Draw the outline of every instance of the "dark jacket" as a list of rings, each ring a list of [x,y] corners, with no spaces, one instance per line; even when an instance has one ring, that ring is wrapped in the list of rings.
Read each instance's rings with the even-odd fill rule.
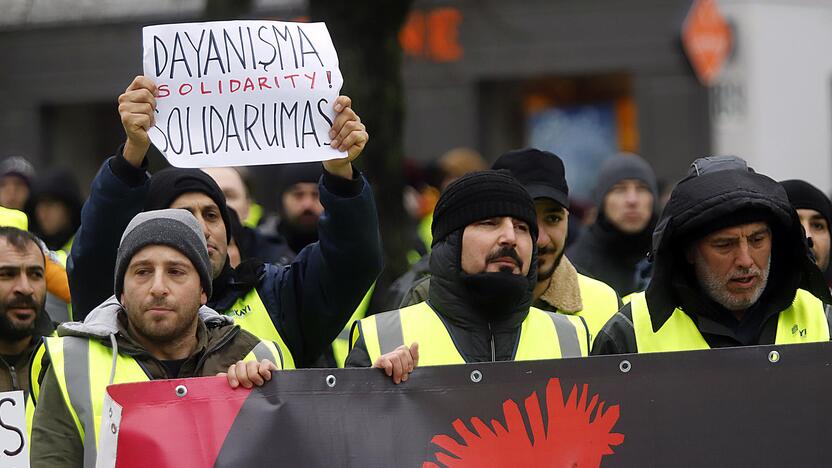
[[[651,221],[643,232],[631,235],[623,233],[616,228],[604,217],[603,213],[599,213],[599,218],[578,239],[575,243],[566,250],[566,254],[580,273],[604,282],[610,286],[622,297],[638,290],[641,283],[638,279],[638,263],[645,259],[650,248],[651,235],[655,222]]]
[[[462,230],[458,230],[433,246],[430,257],[430,285],[427,302],[445,324],[455,344],[466,362],[508,361],[512,359],[518,343],[521,325],[527,316],[532,300],[533,287],[536,283],[536,247],[534,252],[529,273],[523,280],[526,287],[521,297],[513,303],[502,305],[498,310],[493,306],[501,299],[495,296],[493,291],[473,290],[466,282],[461,271],[460,254]],[[363,338],[358,338],[346,361],[346,367],[368,367],[372,365]]]
[[[220,372],[226,372],[230,365],[245,358],[260,342],[258,338],[234,325],[229,317],[221,316],[207,307],[201,308],[197,334],[197,345],[194,353],[183,362],[178,375],[169,375],[164,365],[138,344],[130,335],[127,329],[126,315],[113,296],[98,308],[89,314],[84,323],[70,322],[61,325],[58,330],[58,336],[75,336],[99,341],[107,347],[111,347],[110,335],[114,334],[119,354],[128,355],[136,359],[153,380],[160,379],[213,376]],[[79,467],[83,464],[84,446],[72,417],[63,397],[54,372],[49,363],[49,353],[44,353],[42,370],[37,377],[41,384],[34,417],[30,454],[31,466],[44,468]],[[92,378],[109,380],[109,375],[92,376]]]
[[[774,343],[777,321],[780,312],[790,306],[798,288],[805,289],[827,304],[832,301],[822,274],[813,263],[796,211],[791,207],[781,186],[769,178],[749,170],[721,170],[700,175],[691,174],[676,186],[655,230],[652,252],[654,274],[645,294],[654,332],[662,327],[676,308],[682,309],[694,322],[711,348]],[[771,266],[767,286],[759,300],[745,314],[741,321],[737,321],[733,314],[711,299],[700,288],[692,267],[685,258],[686,247],[709,233],[723,228],[760,220],[761,214],[772,230]],[[628,303],[615,315],[600,332],[593,345],[592,354],[610,354],[633,353],[638,351],[633,328],[631,307]]]
[[[14,357],[4,356],[0,356],[0,392],[21,390],[28,395],[30,388],[30,369],[32,356],[34,351],[41,342],[43,337],[51,334],[54,329],[54,325],[45,309],[39,315],[36,320],[30,343],[22,353]]]
[[[235,301],[255,287],[281,336],[290,350],[298,367],[309,366],[339,333],[381,270],[382,258],[377,215],[371,189],[365,179],[355,169],[355,178],[349,181],[324,172],[320,184],[320,199],[325,211],[319,221],[320,241],[307,247],[287,266],[267,264],[250,265],[236,272],[228,266],[213,282],[214,292],[207,305],[221,313],[228,310]],[[67,268],[70,281],[74,316],[80,320],[92,309],[112,294],[115,257],[122,232],[133,216],[142,210],[149,185],[149,178],[144,170],[133,168],[120,154],[104,162],[92,184],[91,193],[82,210],[82,224],[76,236]]]

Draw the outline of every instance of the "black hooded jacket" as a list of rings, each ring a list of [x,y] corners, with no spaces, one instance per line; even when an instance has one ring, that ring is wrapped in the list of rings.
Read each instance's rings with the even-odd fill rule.
[[[735,169],[688,175],[675,189],[654,232],[651,255],[654,262],[653,278],[645,293],[654,331],[659,330],[677,307],[690,316],[711,348],[774,343],[779,313],[791,304],[798,288],[805,289],[826,303],[832,302],[822,274],[813,263],[797,214],[790,204],[782,187],[770,178],[752,171]],[[685,258],[686,247],[711,232],[736,225],[757,221],[767,221],[772,233],[772,251],[770,271],[767,286],[759,300],[745,314],[740,322],[731,313],[709,298],[700,288],[692,268]],[[594,342],[592,354],[617,354],[638,352],[632,321],[632,310],[628,303],[603,328]]]
[[[534,248],[529,272],[524,279],[527,286],[521,296],[513,301],[502,300],[509,298],[500,293],[500,282],[491,282],[480,289],[471,286],[461,271],[461,244],[462,230],[457,230],[433,246],[430,257],[431,284],[427,303],[439,316],[448,330],[454,343],[466,362],[511,361],[514,357],[520,337],[521,324],[527,317],[532,300],[533,287],[536,283],[537,273],[536,263],[537,249]],[[363,338],[359,337],[345,362],[347,367],[368,367],[372,365],[363,342]]]

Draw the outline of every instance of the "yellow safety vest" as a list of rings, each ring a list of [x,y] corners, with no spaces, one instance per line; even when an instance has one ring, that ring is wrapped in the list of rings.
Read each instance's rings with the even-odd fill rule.
[[[607,284],[584,275],[578,274],[577,276],[581,299],[583,307],[576,315],[584,318],[592,338],[596,337],[601,329],[607,322],[619,309],[619,301],[616,292]]]
[[[95,466],[100,429],[101,415],[113,362],[112,349],[96,340],[77,337],[47,337],[44,341],[62,396],[75,424],[84,447],[84,468],[91,468]],[[115,371],[112,384],[131,383],[149,381],[150,378],[139,363],[132,357],[119,353],[116,358]],[[280,353],[273,343],[262,340],[243,360],[247,361],[269,359],[281,368]],[[91,432],[94,437],[93,443],[87,443],[86,434]],[[38,395],[33,393],[35,404]]]
[[[349,351],[349,336],[353,323],[364,318],[375,288],[375,282],[365,295],[361,302],[352,315],[343,329],[332,343],[333,354],[337,367],[343,368]]]
[[[414,342],[419,343],[419,366],[464,364],[465,360],[455,345],[450,334],[441,318],[425,301],[405,308],[372,316],[359,321],[357,326],[358,332],[363,338],[371,362],[405,344],[409,345]],[[540,310],[532,307],[521,326],[520,338],[513,360],[520,361],[565,358],[587,356],[589,349],[589,334],[582,318]],[[354,347],[358,335],[354,335],[351,340]]]
[[[284,369],[295,369],[295,364],[291,352],[276,328],[271,318],[256,289],[252,288],[246,295],[238,299],[229,310],[224,311],[224,314],[233,317],[235,323],[245,330],[263,340],[271,341],[276,343],[280,349],[283,359]]]
[[[637,347],[639,353],[695,350],[710,349],[710,347],[690,317],[678,307],[656,333],[653,330],[645,295],[641,292],[631,295],[631,307]],[[792,304],[779,314],[775,344],[793,344],[826,341],[830,339],[829,327],[822,302],[809,292],[799,289]]]

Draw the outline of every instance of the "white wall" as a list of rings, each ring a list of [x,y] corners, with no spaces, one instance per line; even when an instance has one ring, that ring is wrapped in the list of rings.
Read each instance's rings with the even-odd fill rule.
[[[758,171],[779,180],[797,178],[806,180],[828,193],[832,187],[832,0],[719,0],[721,11],[734,24],[735,56],[725,65],[711,96],[714,154],[734,154],[745,158]]]

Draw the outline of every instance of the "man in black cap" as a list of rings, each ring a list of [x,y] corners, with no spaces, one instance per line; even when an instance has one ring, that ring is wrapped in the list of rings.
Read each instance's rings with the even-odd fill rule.
[[[832,287],[832,268],[830,268],[830,227],[832,223],[832,203],[822,191],[805,181],[801,180],[787,180],[780,183],[785,189],[791,204],[796,210],[807,237],[811,239],[811,246],[816,265],[823,272],[828,284]]]
[[[656,228],[651,256],[654,263],[653,279],[645,292],[634,294],[631,299],[604,327],[594,342],[592,354],[610,354],[676,351],[752,345],[801,343],[830,340],[830,330],[824,308],[832,299],[820,272],[813,263],[799,220],[783,189],[777,182],[748,168],[744,160],[732,156],[696,159],[685,178],[674,189]]]
[[[637,266],[645,258],[649,249],[656,216],[656,202],[658,197],[656,177],[650,165],[639,156],[632,154],[619,154],[608,159],[602,164],[595,190],[595,200],[598,212],[596,220],[567,250],[567,254],[579,272],[608,284],[623,298],[638,289]]]
[[[538,251],[538,270],[537,283],[533,292],[534,306],[546,310],[580,316],[586,320],[591,334],[595,336],[608,319],[621,307],[620,301],[615,291],[603,282],[578,273],[564,253],[567,235],[569,210],[568,185],[562,160],[553,153],[532,148],[506,152],[494,162],[493,169],[506,169],[518,180],[534,199],[539,233],[536,240]]]
[[[362,319],[353,326],[351,339],[352,346],[346,366],[382,368],[397,383],[405,380],[416,364],[431,365],[586,356],[589,345],[589,334],[582,318],[543,311],[531,306],[537,273],[535,240],[538,235],[534,203],[522,185],[506,171],[487,170],[468,174],[451,183],[440,196],[435,209],[432,227],[433,240],[430,260],[431,280],[427,301],[397,310]]]
[[[105,162],[92,184],[90,196],[83,209],[81,225],[75,239],[68,268],[75,317],[80,319],[110,295],[106,286],[115,266],[115,254],[121,232],[133,216],[144,209],[185,208],[197,218],[205,235],[212,267],[213,289],[208,305],[219,312],[233,316],[239,325],[262,339],[276,342],[281,348],[285,368],[309,366],[338,334],[381,270],[381,251],[376,210],[370,187],[351,163],[361,152],[368,139],[364,126],[353,111],[349,97],[341,96],[333,103],[337,114],[330,134],[334,147],[347,152],[348,157],[324,162],[319,188],[322,204],[326,209],[318,224],[319,240],[302,251],[291,265],[281,267],[262,263],[245,263],[235,270],[229,266],[227,252],[231,231],[224,195],[215,182],[201,170],[173,168],[160,171],[150,179],[145,171],[147,154],[151,147],[147,132],[153,124],[156,86],[147,78],[139,75],[119,98],[119,113],[128,138],[118,154]]]

